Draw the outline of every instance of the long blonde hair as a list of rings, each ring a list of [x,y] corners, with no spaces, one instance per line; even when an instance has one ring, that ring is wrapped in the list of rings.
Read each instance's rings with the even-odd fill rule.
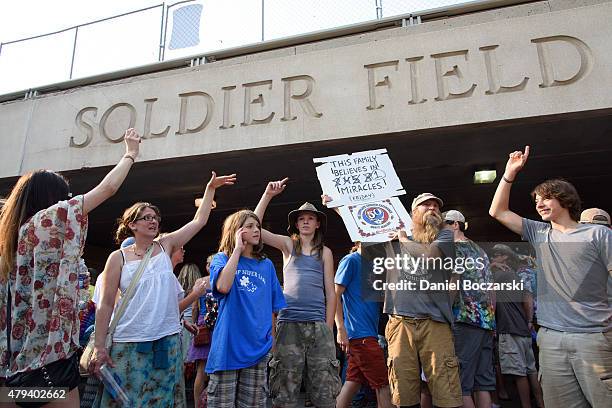
[[[195,263],[187,263],[182,266],[178,278],[178,280],[185,292],[185,295],[188,295],[194,287],[196,280],[202,277],[200,270]]]
[[[314,235],[311,243],[312,247],[311,250],[310,255],[315,255],[318,259],[322,259],[322,255],[324,247],[324,239],[323,234],[318,227]],[[292,233],[291,237],[293,244],[293,248],[295,256],[302,256],[302,244],[300,236],[298,233]]]
[[[256,214],[252,211],[244,209],[246,210],[241,210],[232,214],[226,218],[223,224],[222,233],[219,246],[219,252],[224,252],[229,258],[236,247],[235,236],[237,230],[242,227],[248,218],[254,218],[261,228],[261,223]],[[260,260],[266,257],[263,251],[264,244],[262,239],[260,237],[260,241],[255,247],[254,245],[252,254],[256,259]]]
[[[39,211],[50,207],[58,202],[69,198],[69,188],[67,180],[59,174],[51,171],[39,170],[22,175],[13,188],[9,196],[2,207],[0,214],[0,277],[3,279],[7,278],[10,270],[15,267],[18,235],[20,227]]]
[[[314,254],[318,259],[322,259],[322,255],[324,247],[324,235],[319,226],[315,231],[311,244],[312,247],[310,253],[311,257]],[[302,245],[301,238],[298,232],[293,232],[290,236],[293,243],[293,249],[295,256],[302,256]],[[322,224],[320,216],[316,213],[312,213],[316,216],[318,223]],[[296,218],[296,223],[299,216],[299,212]]]

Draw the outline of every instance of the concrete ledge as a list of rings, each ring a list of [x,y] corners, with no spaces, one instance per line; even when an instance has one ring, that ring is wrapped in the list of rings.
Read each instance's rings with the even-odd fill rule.
[[[65,170],[113,165],[122,154],[121,137],[124,128],[133,125],[149,139],[143,144],[141,160],[153,160],[373,135],[607,109],[612,108],[612,51],[608,45],[612,34],[612,1],[581,1],[578,8],[569,8],[569,1],[557,0],[492,10],[429,22],[416,26],[389,29],[225,59],[212,64],[153,73],[74,88],[30,99],[0,104],[0,124],[4,148],[0,152],[0,178],[12,177],[34,168]]]

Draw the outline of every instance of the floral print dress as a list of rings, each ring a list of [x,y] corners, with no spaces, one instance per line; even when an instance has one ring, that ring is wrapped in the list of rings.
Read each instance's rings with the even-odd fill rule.
[[[5,376],[10,376],[20,372],[30,371],[59,360],[69,358],[79,348],[79,327],[78,306],[79,292],[78,281],[79,263],[86,237],[88,223],[87,216],[83,214],[83,196],[78,196],[72,199],[60,202],[35,214],[19,230],[15,268],[9,272],[8,280],[0,277],[0,349]],[[7,318],[11,318],[10,353],[7,349]],[[10,316],[8,316],[8,292],[10,286],[11,294]]]

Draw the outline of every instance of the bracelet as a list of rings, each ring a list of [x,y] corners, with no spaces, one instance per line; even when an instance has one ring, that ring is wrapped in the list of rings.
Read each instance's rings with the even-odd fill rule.
[[[132,156],[128,154],[126,154],[121,158],[126,158],[132,160],[132,163],[135,163],[135,158]]]
[[[504,181],[509,184],[512,184],[514,180],[512,180],[512,181],[508,179],[504,176],[502,176],[503,181]]]

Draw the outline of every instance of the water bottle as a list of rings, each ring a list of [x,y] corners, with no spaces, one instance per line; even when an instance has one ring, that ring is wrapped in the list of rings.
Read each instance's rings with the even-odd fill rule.
[[[105,389],[111,396],[114,400],[124,407],[132,407],[131,402],[125,390],[121,385],[121,382],[118,376],[112,372],[111,368],[106,364],[105,364],[100,367],[100,374],[99,376],[105,387]]]
[[[82,289],[87,289],[85,286],[85,281],[90,275],[90,274],[86,265],[83,259],[81,259],[83,258],[79,259],[79,270],[78,274],[79,288]]]

